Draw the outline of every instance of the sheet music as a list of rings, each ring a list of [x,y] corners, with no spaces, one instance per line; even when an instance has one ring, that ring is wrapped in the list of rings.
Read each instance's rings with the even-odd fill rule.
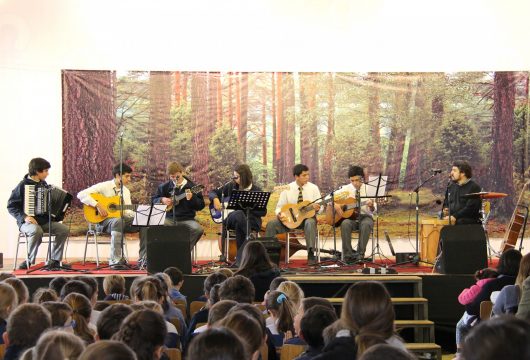
[[[166,215],[166,211],[167,206],[163,204],[154,204],[151,210],[151,205],[138,205],[134,216],[133,225],[138,226],[163,225],[165,220]]]
[[[369,179],[365,186],[366,190],[366,196],[368,197],[383,196],[386,194],[386,188],[388,177],[389,176],[381,176],[381,178],[380,183],[379,180],[379,176],[369,176]],[[379,190],[377,190],[378,186],[377,188],[378,182],[379,184]]]

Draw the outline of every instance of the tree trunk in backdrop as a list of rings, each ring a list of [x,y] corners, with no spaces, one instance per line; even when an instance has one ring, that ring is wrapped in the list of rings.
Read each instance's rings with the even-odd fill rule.
[[[335,120],[334,116],[335,112],[335,95],[333,73],[327,73],[326,78],[328,95],[327,124],[327,129],[324,158],[322,164],[322,169],[321,190],[327,192],[331,191],[334,187],[334,177],[332,171],[332,166],[334,159],[334,153],[333,140],[335,135],[334,128],[334,124]]]
[[[293,73],[285,73],[283,77],[283,89],[282,91],[284,100],[283,113],[282,145],[281,147],[283,150],[282,154],[284,159],[279,181],[281,183],[287,183],[292,181],[292,168],[295,164],[295,90]]]
[[[193,73],[191,80],[191,109],[193,122],[195,129],[193,145],[192,165],[194,182],[207,186],[208,182],[208,177],[209,131],[209,127],[207,119],[207,85],[205,73]]]
[[[247,142],[248,120],[248,85],[249,77],[248,72],[241,73],[240,99],[240,125],[238,129],[239,141],[241,145],[242,153],[242,159],[246,164],[247,156]]]
[[[382,172],[381,149],[379,116],[380,98],[379,93],[380,82],[378,73],[368,73],[368,81],[371,87],[369,90],[368,109],[368,115],[370,126],[370,132],[369,137],[370,141],[368,147],[368,156],[371,160],[365,170],[366,174],[377,174]]]
[[[311,182],[318,184],[320,183],[320,177],[318,153],[318,139],[316,109],[316,95],[317,91],[316,82],[317,73],[300,73],[300,100],[302,112],[300,124],[300,142],[301,162],[309,167]]]
[[[275,75],[273,71],[271,74],[271,107],[272,129],[272,166],[274,173],[276,170],[276,143],[277,142],[276,135],[276,94]],[[277,180],[276,177],[275,175],[275,180]]]
[[[177,72],[174,72],[174,103],[176,106],[180,106],[181,102],[182,93],[181,88],[181,74],[179,71],[175,71]]]
[[[283,77],[283,73],[278,72],[276,82],[276,106],[277,104],[276,113],[276,139],[275,146],[276,144],[275,153],[275,166],[276,180],[278,183],[281,182],[281,171],[285,160],[284,156],[284,152],[281,146],[285,144],[284,143],[282,136],[284,124],[283,113],[283,100],[284,102],[282,87]]]

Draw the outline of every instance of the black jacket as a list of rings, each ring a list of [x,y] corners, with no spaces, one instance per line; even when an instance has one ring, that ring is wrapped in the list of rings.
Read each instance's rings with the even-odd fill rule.
[[[26,174],[21,182],[13,189],[7,205],[8,212],[15,218],[19,227],[23,224],[27,215],[24,212],[24,205],[25,185],[47,186],[46,181],[36,182],[29,177],[29,174]],[[38,215],[34,216],[39,225],[45,225],[48,221],[48,215],[44,214],[45,215]]]
[[[212,200],[215,198],[219,198],[222,202],[222,195],[224,195],[225,199],[230,198],[232,191],[236,190],[240,190],[238,185],[234,182],[227,183],[223,188],[218,188],[210,191],[209,195],[209,199]],[[265,210],[251,210],[250,215],[255,217],[258,221],[261,227],[261,217],[265,216],[267,212],[266,208]],[[250,192],[260,192],[263,190],[255,184],[253,184]]]
[[[205,206],[205,204],[202,192],[198,192],[197,194],[193,194],[191,200],[183,199],[177,204],[174,206],[175,210],[175,220],[191,220],[195,218],[196,212],[202,210]],[[166,197],[171,198],[174,187],[174,183],[170,180],[158,186],[156,194],[152,198],[152,202],[155,204],[161,203],[162,197]],[[196,184],[186,177],[187,183],[181,188],[176,190],[176,196],[184,194],[186,189],[192,189]],[[168,210],[166,217],[173,219],[173,210]]]
[[[476,193],[481,191],[481,187],[470,179],[468,182],[462,185],[455,183],[450,184],[446,192],[443,207],[450,209],[450,215],[456,219],[456,224],[473,224],[480,223],[480,211],[482,203],[480,198],[469,198],[463,196],[472,193]]]

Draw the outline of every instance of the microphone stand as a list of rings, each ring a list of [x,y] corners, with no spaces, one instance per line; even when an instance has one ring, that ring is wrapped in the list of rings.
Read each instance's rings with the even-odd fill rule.
[[[175,181],[174,186],[172,193],[172,209],[173,223],[174,227],[176,225],[175,210],[176,204],[175,200],[176,198],[177,184]]]
[[[227,182],[221,186],[221,200],[220,198],[221,206],[221,226],[222,224],[221,230],[222,252],[219,258],[219,261],[228,265],[230,265],[229,258],[228,250],[229,250],[228,242],[226,238],[226,228],[225,219],[226,221],[225,214],[225,209],[224,198],[225,196],[224,191],[226,186],[233,182],[232,179]]]

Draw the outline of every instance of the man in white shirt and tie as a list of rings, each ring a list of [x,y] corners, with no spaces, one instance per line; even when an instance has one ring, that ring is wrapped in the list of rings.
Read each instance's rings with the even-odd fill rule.
[[[125,186],[130,182],[131,178],[132,168],[126,164],[122,164],[122,174],[120,177],[120,164],[113,166],[113,179],[111,180],[98,183],[78,193],[77,197],[83,204],[94,207],[98,210],[99,215],[106,217],[108,213],[105,208],[94,199],[90,194],[99,194],[109,198],[120,194],[121,188],[121,182],[123,182],[123,201],[124,205],[131,205],[131,197],[130,190]],[[120,217],[116,218],[107,218],[97,224],[97,230],[111,234],[111,240],[109,265],[123,265],[125,260],[121,251],[121,244],[122,232],[137,232],[138,230],[133,228],[132,224],[134,217],[134,212],[131,210],[124,210],[124,223],[122,228],[122,222]],[[144,241],[140,238],[140,259],[145,258],[145,246]]]
[[[267,223],[266,230],[266,236],[271,237],[280,233],[284,233],[290,230],[282,222],[288,219],[281,212],[281,208],[287,204],[296,204],[306,200],[313,201],[322,198],[318,186],[309,181],[309,168],[303,164],[298,164],[293,167],[293,173],[295,181],[289,184],[289,189],[282,191],[275,211],[277,218]],[[306,218],[298,228],[303,229],[305,234],[306,244],[308,251],[308,264],[311,265],[316,262],[314,250],[317,234],[317,226],[316,217]],[[315,210],[319,211],[321,207],[319,204],[312,204]]]

